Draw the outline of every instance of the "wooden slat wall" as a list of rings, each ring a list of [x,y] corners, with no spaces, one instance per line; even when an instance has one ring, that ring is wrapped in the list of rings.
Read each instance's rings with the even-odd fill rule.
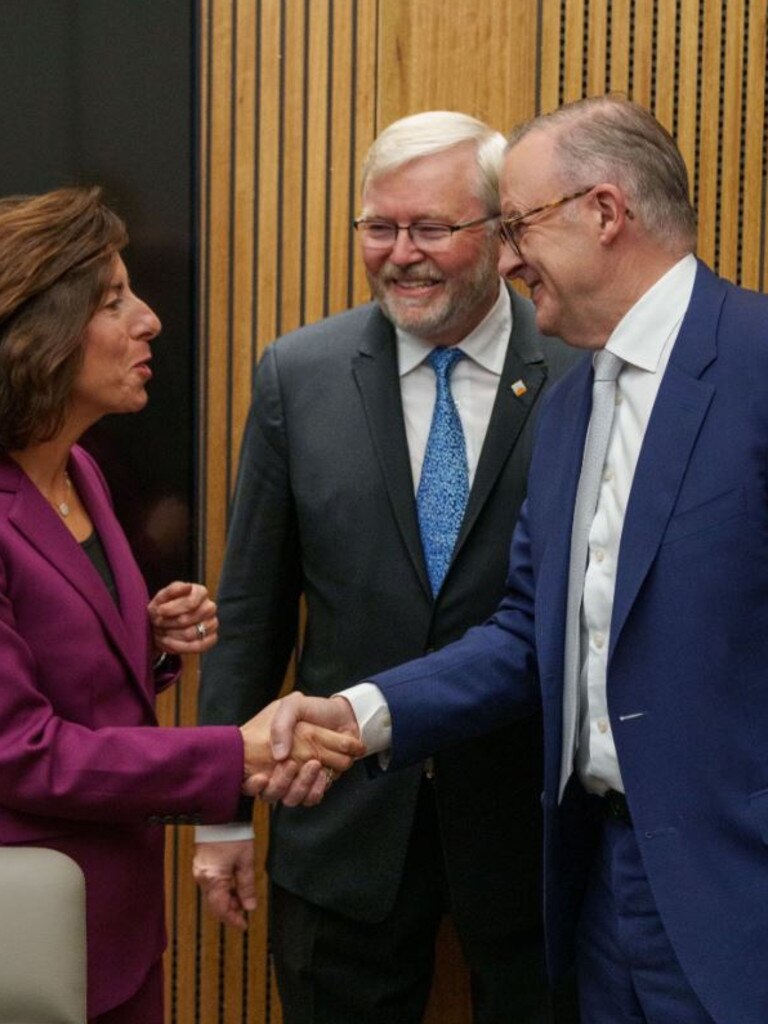
[[[700,216],[699,251],[722,275],[752,288],[766,289],[766,4],[760,0],[199,0],[200,108],[199,157],[200,288],[199,469],[201,573],[213,589],[217,584],[242,427],[248,406],[253,362],[277,334],[366,300],[366,287],[349,226],[358,206],[357,181],[362,155],[378,130],[403,114],[430,108],[464,109],[505,130],[520,119],[584,95],[621,90],[650,107],[678,140],[687,161]],[[191,834],[170,832],[168,906],[171,940],[167,962],[169,1019],[176,1024],[280,1024],[282,1017],[268,965],[265,914],[255,913],[247,938],[224,933],[203,914],[189,875]],[[447,929],[441,938],[441,968],[428,1019],[435,1024],[464,1024],[469,1021],[467,981],[454,935]],[[160,712],[164,723],[192,724],[195,720],[196,676],[192,665],[180,693],[164,697]],[[262,847],[267,826],[262,813],[257,823]],[[264,908],[265,879],[259,881]]]

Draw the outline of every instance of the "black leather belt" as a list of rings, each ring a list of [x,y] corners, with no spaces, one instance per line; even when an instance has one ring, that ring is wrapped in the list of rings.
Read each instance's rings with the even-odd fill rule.
[[[632,827],[632,819],[626,798],[623,793],[610,789],[603,796],[599,798],[599,804],[604,817],[610,820],[619,822],[627,826]]]

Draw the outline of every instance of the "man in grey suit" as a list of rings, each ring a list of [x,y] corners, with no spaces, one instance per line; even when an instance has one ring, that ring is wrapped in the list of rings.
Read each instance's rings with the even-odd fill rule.
[[[284,336],[267,350],[256,373],[253,403],[245,435],[219,600],[221,641],[204,663],[200,707],[201,723],[243,722],[277,695],[299,632],[299,597],[305,596],[307,616],[297,667],[297,686],[307,694],[330,695],[342,681],[362,678],[455,640],[493,611],[502,593],[509,541],[525,492],[535,413],[546,387],[574,360],[568,348],[537,333],[531,305],[500,281],[497,183],[505,139],[477,120],[458,113],[430,112],[403,118],[376,139],[363,167],[362,214],[356,225],[374,302]],[[317,810],[279,806],[273,815],[269,856],[272,943],[286,1024],[415,1024],[422,1019],[431,981],[436,931],[443,912],[451,912],[472,975],[475,1024],[550,1021],[541,957],[539,910],[540,836],[540,721],[533,718],[442,754],[427,764],[370,781],[359,764],[338,781]],[[212,910],[225,922],[244,928],[246,911],[253,908],[253,849],[249,822],[199,832],[194,871]],[[448,369],[438,369],[441,352],[455,351]]]

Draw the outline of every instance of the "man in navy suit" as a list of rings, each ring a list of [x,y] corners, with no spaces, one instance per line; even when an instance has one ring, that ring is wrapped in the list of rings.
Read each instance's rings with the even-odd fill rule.
[[[375,301],[300,329],[270,345],[256,372],[219,595],[221,642],[203,666],[200,717],[202,723],[240,722],[278,695],[299,631],[299,598],[306,599],[306,620],[297,667],[297,687],[314,695],[331,695],[341,679],[359,679],[451,642],[492,613],[503,593],[507,550],[525,490],[536,415],[546,389],[574,360],[572,349],[536,331],[533,306],[499,279],[498,176],[505,138],[469,115],[438,111],[411,115],[387,127],[374,142],[363,169],[362,213],[355,226]],[[277,807],[272,819],[269,854],[271,939],[286,1024],[414,1024],[421,1020],[430,987],[436,930],[445,909],[450,911],[471,971],[475,1024],[537,1024],[549,1020],[540,917],[541,721],[535,714],[371,785],[362,763],[346,774],[320,808]],[[466,446],[465,506],[443,561],[427,559],[418,491],[427,462],[437,387],[432,358],[462,353],[449,380]],[[253,902],[253,843],[248,824],[200,833],[194,869],[214,913],[239,926]],[[449,472],[437,499],[438,513],[462,488]]]
[[[549,967],[555,975],[577,956],[583,1020],[589,1024],[764,1024],[768,1019],[768,432],[768,299],[720,280],[694,256],[695,226],[683,160],[673,140],[648,112],[628,101],[607,97],[580,101],[520,127],[510,139],[501,181],[504,272],[530,286],[539,328],[593,354],[553,387],[542,411],[529,479],[529,493],[514,535],[505,596],[492,619],[442,650],[345,691],[346,698],[320,702],[293,695],[284,706],[275,739],[282,740],[295,717],[316,717],[353,730],[359,721],[365,741],[390,770],[483,732],[541,704],[544,718],[545,912]],[[577,543],[581,491],[594,463],[595,493],[586,524],[583,560],[571,557]],[[599,397],[607,361],[619,371],[609,407]],[[606,449],[595,456],[599,423],[607,422]],[[568,615],[568,593],[581,572],[574,614]],[[577,653],[570,689],[567,646]],[[274,778],[264,795],[274,798],[283,784]]]

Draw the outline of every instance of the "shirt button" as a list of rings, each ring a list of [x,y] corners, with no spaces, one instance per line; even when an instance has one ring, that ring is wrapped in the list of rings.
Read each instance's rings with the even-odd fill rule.
[[[601,734],[605,734],[608,730],[609,726],[607,720],[604,718],[600,718],[597,723],[598,729]]]
[[[598,548],[594,550],[593,555],[595,559],[598,563],[602,563],[605,557],[605,553],[603,549]]]
[[[603,473],[603,481],[608,482],[612,480],[614,475],[613,471],[610,467],[606,467]]]
[[[595,645],[598,649],[602,649],[604,645],[605,641],[605,635],[600,632],[595,632],[593,635],[593,640]]]
[[[615,405],[620,405],[622,402],[622,396],[618,389],[615,395]]]

